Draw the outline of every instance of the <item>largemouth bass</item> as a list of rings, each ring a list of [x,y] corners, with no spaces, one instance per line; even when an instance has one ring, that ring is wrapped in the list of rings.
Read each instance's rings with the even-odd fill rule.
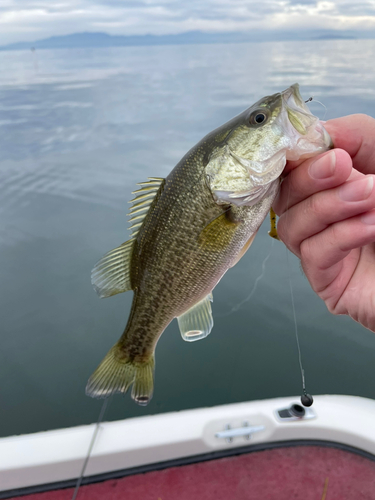
[[[279,188],[279,178],[287,161],[316,155],[332,147],[330,138],[319,119],[312,115],[299,93],[299,88],[296,84],[280,93],[265,97],[228,122],[207,135],[183,157],[166,179],[153,177],[139,186],[130,211],[133,234],[129,240],[105,255],[95,266],[92,273],[92,282],[100,297],[107,297],[133,289],[134,295],[129,319],[121,338],[111,349],[88,381],[86,393],[93,397],[105,397],[117,392],[126,392],[132,384],[131,396],[139,405],[146,405],[152,397],[153,389],[154,353],[158,339],[171,321],[177,317],[182,338],[188,342],[205,338],[214,326],[211,308],[212,291],[228,269],[235,265],[248,249],[271,206]]]

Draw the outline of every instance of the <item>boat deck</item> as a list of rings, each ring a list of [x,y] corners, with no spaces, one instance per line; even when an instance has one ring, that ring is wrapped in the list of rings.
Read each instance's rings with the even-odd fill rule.
[[[369,459],[351,452],[323,446],[294,446],[290,447],[277,448],[203,462],[144,473],[82,486],[77,494],[77,500],[127,500],[258,500],[262,499],[273,500],[375,500],[375,462]],[[21,500],[70,500],[75,489],[69,488],[17,497]]]

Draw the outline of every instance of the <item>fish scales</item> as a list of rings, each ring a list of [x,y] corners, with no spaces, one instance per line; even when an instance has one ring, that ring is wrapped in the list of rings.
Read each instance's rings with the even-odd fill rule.
[[[268,212],[271,202],[269,198],[264,200],[261,205],[231,209],[237,219],[226,224],[227,229],[215,234],[213,239],[205,241],[199,236],[211,221],[224,214],[227,207],[217,205],[207,185],[204,173],[204,149],[198,146],[196,152],[178,164],[171,174],[167,177],[165,186],[155,206],[150,210],[138,235],[132,259],[134,266],[131,277],[134,293],[132,312],[136,310],[138,314],[132,314],[120,342],[125,349],[129,349],[133,358],[148,356],[153,351],[158,338],[173,318],[181,314],[206,296],[215,286],[249,238],[257,229],[258,213]]]
[[[177,317],[182,336],[186,341],[198,340],[208,335],[213,325],[211,307],[212,291],[226,271],[238,261],[249,247],[260,225],[270,209],[279,187],[279,178],[287,160],[313,156],[333,146],[320,121],[312,115],[303,101],[296,84],[284,91],[264,98],[227,123],[210,133],[188,152],[165,179],[151,178],[137,191],[131,211],[135,214],[132,239],[102,257],[93,270],[92,281],[101,298],[132,289],[134,293],[130,315],[123,334],[90,378],[85,392],[94,397],[105,397],[115,392],[126,392],[132,385],[132,398],[140,405],[148,404],[153,391],[154,350],[160,336],[171,321]]]

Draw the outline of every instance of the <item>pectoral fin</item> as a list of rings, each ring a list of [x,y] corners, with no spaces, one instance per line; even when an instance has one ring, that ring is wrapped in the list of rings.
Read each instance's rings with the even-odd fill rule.
[[[199,242],[203,245],[207,245],[213,250],[217,250],[221,251],[223,246],[227,244],[235,234],[238,229],[238,227],[243,221],[237,218],[235,211],[230,207],[210,221],[208,223],[201,232],[199,236]]]
[[[202,300],[196,304],[183,314],[177,318],[182,338],[186,341],[190,342],[202,339],[209,335],[213,326],[213,320],[211,307],[211,303],[213,299],[211,292]]]

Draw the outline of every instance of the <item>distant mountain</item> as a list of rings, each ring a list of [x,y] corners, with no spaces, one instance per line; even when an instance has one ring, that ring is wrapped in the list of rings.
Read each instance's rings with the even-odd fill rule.
[[[338,33],[328,33],[326,34],[319,35],[314,38],[314,39],[318,40],[322,40],[322,39],[326,40],[335,39],[349,39],[368,38],[374,38],[375,36],[360,37],[360,36],[342,34]]]
[[[290,40],[339,39],[346,38],[350,39],[357,38],[375,38],[375,32],[346,32],[331,30],[320,30],[299,32],[277,31],[252,31],[248,33],[237,33],[233,32],[225,33],[205,33],[198,31],[193,31],[172,35],[151,35],[115,36],[102,33],[85,32],[62,36],[56,36],[32,42],[22,42],[1,46],[0,50],[50,49],[65,48],[89,48],[131,46],[170,45],[193,44],[258,42]]]
[[[20,42],[0,47],[0,50],[18,50],[34,48],[37,49],[65,48],[104,47],[129,46],[169,45],[182,44],[218,43],[232,40],[245,41],[244,35],[235,33],[221,34],[214,34],[204,33],[197,31],[193,31],[174,35],[151,35],[115,36],[102,33],[85,32],[62,36],[56,36],[32,42]]]

